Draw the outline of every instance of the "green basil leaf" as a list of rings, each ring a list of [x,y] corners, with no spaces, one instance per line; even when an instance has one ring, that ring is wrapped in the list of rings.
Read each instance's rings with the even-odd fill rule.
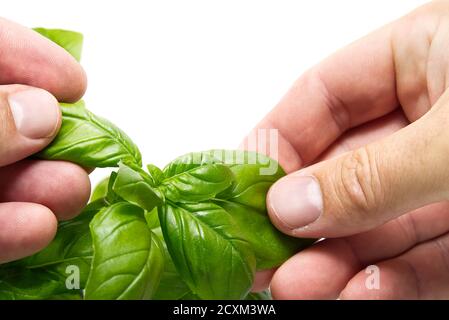
[[[92,192],[90,202],[92,202],[99,199],[105,198],[107,195],[108,191],[109,177],[105,177],[107,178],[102,179],[95,187]]]
[[[65,283],[67,275],[62,274],[49,268],[45,268],[37,272],[35,270],[27,269],[6,269],[1,271],[0,282],[0,300],[37,300],[48,299],[55,295],[66,294],[68,290],[65,286]]]
[[[186,171],[178,173],[164,180],[158,188],[162,191],[166,198],[174,202],[196,202],[208,200],[215,197],[215,195],[230,187],[233,181],[233,174],[227,166],[220,164],[208,164],[192,168]]]
[[[171,203],[163,205],[159,213],[160,222],[166,244],[177,270],[191,290],[202,299],[241,299],[245,297],[251,288],[255,270],[255,258],[250,245],[245,239],[241,237],[241,232],[230,215],[220,207],[212,203],[204,203],[179,205]]]
[[[129,203],[122,202],[113,205],[100,211],[92,221],[90,226],[93,240],[94,254],[91,272],[86,286],[85,295],[86,299],[116,299],[121,300],[150,299],[158,285],[163,268],[165,258],[162,245],[158,239],[147,226],[142,209]]]
[[[145,211],[145,219],[149,228],[152,229],[160,228],[160,224],[158,215],[158,211],[157,208],[152,209],[154,210],[149,211]]]
[[[163,203],[163,195],[159,190],[152,188],[150,184],[143,178],[141,174],[123,163],[121,163],[115,180],[112,188],[115,193],[125,200],[142,208],[149,211]]]
[[[215,202],[231,214],[241,228],[242,234],[251,244],[257,258],[257,270],[269,269],[279,266],[291,256],[314,243],[315,239],[300,239],[285,235],[273,226],[267,214],[266,203],[266,196],[271,185],[286,174],[276,161],[266,156],[252,152],[236,150],[236,151],[212,150],[206,152],[215,154],[215,158],[219,158],[228,165],[234,176],[234,184],[229,188],[216,196],[219,200]]]
[[[35,31],[62,47],[78,61],[80,62],[83,43],[83,35],[80,33],[72,31],[59,29],[48,29],[38,27],[40,28],[34,28]]]
[[[140,174],[141,178],[147,182],[150,186],[155,187],[157,186],[157,182],[156,182],[151,174],[142,169],[141,165],[137,164],[134,162],[126,160],[124,160],[123,159],[122,164],[128,167],[134,171]]]
[[[169,178],[174,176],[188,171],[201,166],[209,164],[221,163],[221,161],[215,158],[213,154],[206,152],[195,152],[189,153],[184,155],[177,158],[171,162],[163,169],[163,173],[165,178]]]
[[[124,160],[132,162],[140,166],[141,164],[141,154],[137,147],[126,134],[117,127],[108,121],[95,115],[86,109],[83,102],[80,101],[74,104],[61,104],[61,108],[63,116],[63,120],[61,128],[57,136],[48,147],[38,154],[38,157],[51,160],[64,160],[73,162],[86,167],[116,167],[120,161]]]
[[[111,205],[118,202],[122,202],[123,200],[119,195],[114,192],[113,187],[114,184],[117,177],[117,172],[111,172],[108,183],[107,189],[107,193],[105,199],[105,201],[109,204],[107,205]]]
[[[218,195],[219,198],[234,202],[262,211],[266,211],[266,195],[272,184],[284,176],[285,173],[276,161],[267,157],[253,152],[239,151],[232,151],[234,154],[234,158],[226,158],[226,163],[234,174],[234,181],[233,186]],[[265,172],[269,172],[268,168],[272,168],[271,174],[262,174]]]
[[[288,236],[282,233],[273,226],[265,211],[258,211],[253,208],[236,203],[224,201],[217,201],[216,203],[230,214],[241,228],[241,233],[243,237],[247,239],[255,253],[257,261],[257,270],[271,269],[280,265],[293,255],[303,249],[314,243],[315,239],[300,239]]]
[[[164,174],[161,169],[160,169],[156,166],[152,164],[148,164],[147,167],[149,176],[151,177],[153,181],[153,185],[151,186],[157,186],[161,183],[164,178]]]
[[[184,281],[178,272],[170,256],[163,237],[161,228],[156,228],[152,230],[159,238],[163,244],[163,249],[164,247],[166,257],[164,269],[161,278],[158,289],[157,290],[153,297],[154,300],[185,300],[183,299],[195,300],[199,298],[194,295],[190,289]]]

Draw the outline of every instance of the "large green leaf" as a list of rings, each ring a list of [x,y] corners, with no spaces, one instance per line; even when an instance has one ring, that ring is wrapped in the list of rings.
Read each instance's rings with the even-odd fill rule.
[[[257,260],[257,270],[271,269],[280,265],[291,256],[315,242],[313,239],[299,239],[288,236],[282,233],[274,227],[267,215],[265,211],[259,211],[247,206],[229,201],[216,201],[215,203],[221,207],[232,216],[238,225],[241,226],[241,234],[251,245]]]
[[[91,272],[86,286],[85,299],[117,299],[122,300],[149,299],[157,288],[163,268],[165,256],[161,243],[148,227],[144,217],[143,209],[125,202],[121,202],[104,209],[98,213],[92,221],[91,225],[94,253]]]
[[[169,178],[181,173],[186,172],[190,170],[204,165],[218,163],[222,163],[222,160],[216,159],[211,153],[207,152],[193,152],[181,156],[177,158],[172,161],[163,169],[163,173],[165,178]]]
[[[117,127],[108,121],[95,115],[86,109],[83,102],[80,101],[74,104],[61,104],[63,119],[62,125],[58,134],[51,144],[37,155],[41,158],[52,160],[64,160],[73,162],[86,167],[117,167],[120,161],[129,161],[141,166],[141,154],[137,147],[126,134]]]
[[[251,244],[256,254],[258,270],[269,269],[280,265],[291,256],[314,243],[315,239],[299,239],[285,235],[273,226],[267,214],[266,203],[266,196],[270,187],[278,180],[286,174],[275,160],[257,153],[244,151],[227,151],[222,158],[234,174],[234,182],[232,186],[218,195],[216,203],[230,213],[242,228],[242,234]],[[219,150],[210,151],[218,158]]]
[[[205,202],[196,204],[178,204],[168,203],[160,209],[160,222],[168,250],[176,268],[193,293],[203,299],[241,299],[246,296],[252,285],[255,269],[255,258],[251,246],[241,235],[241,231],[229,214],[220,207],[212,203]]]
[[[25,269],[9,269],[1,270],[0,285],[0,300],[36,300],[49,299],[54,296],[66,294],[68,291],[65,286],[65,283],[67,275],[54,270],[51,268],[43,268],[37,272],[35,270]],[[79,290],[77,294],[81,294]]]
[[[266,211],[266,195],[271,185],[286,174],[277,163],[277,162],[265,156],[249,152],[239,151],[235,151],[235,157],[226,159],[228,165],[234,175],[234,181],[233,186],[218,195],[219,198],[242,204],[253,208],[259,211]],[[262,174],[264,169],[269,168],[275,168],[271,174]],[[239,161],[244,163],[238,163]]]
[[[82,47],[83,43],[83,34],[73,31],[58,29],[34,28],[32,29],[39,33],[43,36],[54,42],[63,48],[67,51],[79,62],[81,58]]]
[[[210,166],[227,166],[232,174],[232,182],[230,186],[209,199],[229,213],[240,228],[241,234],[251,245],[256,257],[258,270],[269,269],[280,265],[295,253],[313,243],[314,239],[300,239],[288,236],[282,233],[273,226],[267,213],[266,204],[266,196],[270,187],[279,179],[286,174],[276,161],[262,154],[240,150],[217,150],[190,153],[177,158],[164,169],[164,174],[169,177],[175,177],[180,174]],[[181,184],[179,188],[185,194],[184,198],[188,199],[188,195],[194,187],[188,188]],[[175,202],[180,202],[177,197],[173,197]]]
[[[231,186],[233,179],[233,174],[227,166],[220,164],[206,164],[201,166],[190,168],[186,171],[179,172],[163,180],[159,188],[162,191],[166,198],[174,202],[181,202],[186,203],[191,202],[198,202],[208,200],[215,197],[219,193]]]

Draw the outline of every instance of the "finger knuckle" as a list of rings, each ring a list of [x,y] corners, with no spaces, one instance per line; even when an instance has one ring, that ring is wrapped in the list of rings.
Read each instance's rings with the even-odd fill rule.
[[[445,235],[435,240],[434,244],[441,258],[442,262],[443,265],[446,270],[449,271],[449,235]]]
[[[364,147],[348,154],[342,157],[339,162],[335,174],[338,176],[334,180],[334,189],[336,190],[337,196],[341,204],[343,217],[347,220],[347,216],[350,215],[351,221],[360,222],[369,221],[368,217],[382,205],[384,197],[384,190],[382,186],[376,159],[375,154],[366,147]]]

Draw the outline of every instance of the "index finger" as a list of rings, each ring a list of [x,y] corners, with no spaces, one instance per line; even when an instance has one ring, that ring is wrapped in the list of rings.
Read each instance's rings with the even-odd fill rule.
[[[46,90],[53,94],[59,101],[72,102],[79,100],[85,92],[86,88],[87,79],[84,71],[78,62],[68,53],[64,49],[30,29],[0,17],[0,84],[23,84],[41,88]]]

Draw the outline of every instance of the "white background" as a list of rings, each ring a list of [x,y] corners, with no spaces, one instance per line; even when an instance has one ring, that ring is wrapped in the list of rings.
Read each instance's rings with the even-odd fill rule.
[[[291,84],[302,72],[339,48],[426,2],[421,0],[323,0],[297,1],[229,0],[223,1],[203,0],[156,1],[144,0],[115,1],[111,0],[8,0],[1,3],[1,15],[30,27],[38,26],[78,30],[85,34],[85,42],[82,63],[88,73],[89,87],[85,99],[90,109],[114,122],[131,136],[141,149],[145,163],[151,162],[162,167],[174,157],[187,152],[213,148],[235,148],[244,136],[276,103]],[[103,169],[92,173],[94,183],[107,174]]]

